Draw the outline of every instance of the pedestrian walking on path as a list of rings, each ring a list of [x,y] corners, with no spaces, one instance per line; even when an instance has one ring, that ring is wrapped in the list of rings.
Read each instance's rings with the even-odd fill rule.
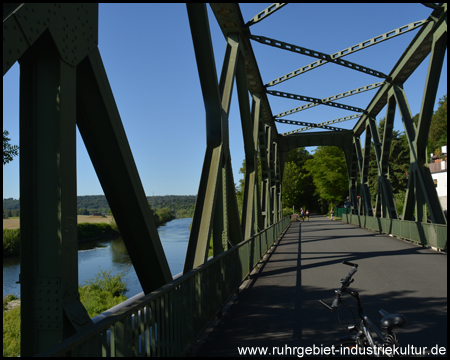
[[[330,213],[331,215],[331,220],[334,220],[334,211],[332,208]]]
[[[309,212],[307,209],[306,212],[307,221],[309,221]]]
[[[302,208],[301,213],[302,221],[304,221],[304,218],[305,214],[303,209]]]

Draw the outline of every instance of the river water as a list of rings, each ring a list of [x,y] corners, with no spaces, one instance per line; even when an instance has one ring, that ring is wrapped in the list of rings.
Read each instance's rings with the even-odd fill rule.
[[[79,284],[82,285],[89,279],[93,278],[100,270],[104,271],[112,270],[111,274],[115,274],[124,271],[125,273],[123,280],[127,285],[128,290],[125,295],[129,298],[141,292],[142,289],[122,239],[118,238],[113,240],[101,240],[79,244],[78,259],[78,264]],[[190,218],[173,220],[158,228],[158,231],[172,275],[182,272],[183,268],[189,236],[189,229],[192,219]],[[15,283],[19,280],[20,266],[20,257],[3,259],[3,297],[8,294],[14,294],[20,297],[20,285]]]

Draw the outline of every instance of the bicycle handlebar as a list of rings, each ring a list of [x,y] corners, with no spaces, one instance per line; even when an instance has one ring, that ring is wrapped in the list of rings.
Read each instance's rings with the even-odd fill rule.
[[[354,280],[352,277],[357,270],[358,264],[352,263],[347,261],[343,261],[343,264],[347,265],[352,266],[352,268],[346,277],[340,280],[341,284],[341,288],[338,290],[336,290],[336,294],[334,298],[331,306],[327,305],[326,303],[321,300],[318,301],[333,313],[339,306],[340,300],[341,302],[342,290],[343,290],[349,286]]]

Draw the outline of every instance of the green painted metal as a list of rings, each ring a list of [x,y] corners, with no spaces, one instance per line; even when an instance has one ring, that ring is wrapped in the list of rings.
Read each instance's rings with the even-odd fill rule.
[[[327,126],[329,124],[356,119],[362,116],[362,114],[357,114],[359,115],[352,115],[328,121],[316,124],[308,124],[308,126],[303,128],[298,129],[281,134],[283,136],[302,132],[308,130],[310,130],[316,127],[320,127],[325,129],[329,129],[341,131],[345,131],[345,130],[338,128],[331,127]],[[282,121],[282,120],[278,122],[280,122],[297,124],[297,122],[289,121]]]
[[[187,9],[191,30],[201,86],[206,110],[206,123],[207,145],[194,214],[184,268],[184,273],[205,262],[212,230],[213,215],[215,211],[219,172],[222,167],[223,148],[222,144],[221,113],[221,101],[209,28],[208,18],[205,5],[199,4],[187,4]]]
[[[388,92],[391,88],[392,84],[397,83],[404,83],[430,53],[433,40],[433,34],[441,25],[446,27],[446,22],[447,4],[444,3],[440,8],[432,12],[432,13],[416,35],[391,71],[388,77],[390,81],[383,84],[379,89],[374,97],[366,108],[367,114],[360,119],[353,129],[356,136],[361,135],[364,130],[365,122],[369,116],[376,117],[387,103],[387,98]]]
[[[77,66],[77,124],[86,147],[125,244],[144,292],[148,293],[160,287],[172,279],[170,270],[161,243],[137,170],[103,65],[98,49],[96,48]],[[136,214],[129,211],[130,208],[139,209]]]
[[[274,4],[245,24],[238,4],[214,3],[211,8],[226,41],[226,53],[219,81],[217,76],[205,4],[188,4],[187,8],[206,113],[206,150],[183,277],[173,282],[145,196],[97,46],[98,20],[98,4],[17,4],[4,6],[4,38],[3,67],[4,75],[17,59],[21,66],[21,152],[22,306],[22,356],[35,354],[62,341],[56,348],[71,355],[136,356],[143,355],[172,356],[186,353],[192,343],[282,231],[289,220],[280,221],[282,212],[281,184],[286,156],[293,148],[311,146],[337,146],[343,149],[347,165],[352,214],[342,214],[348,222],[446,251],[446,221],[426,164],[426,143],[447,41],[447,4],[434,5],[429,19],[412,23],[330,55],[250,34],[249,27],[280,9],[285,4]],[[145,293],[145,299],[93,326],[79,300],[76,253],[76,217],[75,128],[77,123]],[[387,80],[322,99],[265,90],[251,43],[251,39],[292,51],[318,57],[317,61],[266,84],[271,87],[331,61]],[[389,155],[395,109],[398,105],[411,150],[411,165],[403,219],[398,221],[389,180]],[[339,58],[418,28],[422,27],[388,76]],[[243,213],[239,220],[230,158],[228,120],[234,79],[237,87],[246,160]],[[431,53],[418,127],[413,124],[403,83],[429,54]],[[360,114],[315,124],[275,118],[307,109],[322,104],[360,112]],[[375,148],[379,180],[374,215],[367,182],[371,143]],[[273,116],[267,96],[272,95],[312,102]],[[333,101],[376,88],[377,92],[366,110],[340,104]],[[374,119],[387,103],[385,130],[381,140]],[[284,134],[278,134],[275,122],[307,126]],[[344,130],[328,125],[360,117],[353,130]],[[215,259],[205,264],[212,233]],[[302,133],[317,126],[334,131]],[[434,224],[423,223],[428,207]],[[140,210],[131,217],[123,210],[130,207]],[[261,162],[262,177],[258,178],[257,153]],[[62,304],[42,309],[42,302]],[[363,151],[359,138],[365,130],[365,143]],[[415,211],[417,221],[406,221],[412,219]],[[46,227],[36,226],[45,221]]]
[[[383,218],[342,213],[341,215],[344,222],[385,234],[394,236],[400,239],[406,240],[425,247],[432,247],[447,252],[447,226],[442,224],[438,224],[392,219]]]
[[[255,35],[251,35],[250,38],[255,41],[267,45],[280,48],[285,50],[313,57],[320,59],[319,61],[324,61],[347,67],[352,69],[358,71],[375,76],[381,78],[385,78],[388,76],[383,73],[367,67],[362,66],[346,60],[343,60],[338,57],[334,57],[334,58],[330,55],[322,53],[318,51],[305,48],[300,46],[287,43],[277,40],[262,36]]]
[[[267,251],[287,229],[290,223],[289,216],[261,232],[196,268],[123,309],[119,312],[102,320],[83,333],[79,333],[48,350],[38,354],[42,356],[82,356],[86,354],[85,349],[90,346],[90,356],[129,356],[133,355],[140,356],[147,354],[151,356],[182,356],[189,352],[197,339],[247,277]],[[104,341],[108,329],[110,333],[109,344]],[[158,329],[155,337],[155,328]]]
[[[376,44],[415,29],[420,26],[424,24],[427,20],[423,20],[414,22],[380,35],[347,48],[330,55],[328,57],[335,61],[342,57]],[[282,82],[293,78],[306,72],[325,64],[330,61],[327,57],[326,59],[321,59],[315,62],[302,67],[278,78],[269,82],[266,86],[268,87],[276,85]]]
[[[213,134],[207,133],[207,148],[193,221],[184,268],[184,273],[200,265],[206,261],[211,233],[213,234],[213,247],[214,255],[218,255],[240,242],[242,238],[231,166],[228,133],[228,117],[234,80],[240,52],[239,36],[231,34],[227,38],[227,45],[225,58],[219,84],[210,80],[217,79],[205,5],[188,4],[187,6],[200,77],[207,115],[207,123],[216,130]],[[210,94],[217,94],[212,103],[215,107],[209,105]],[[203,66],[205,59],[209,59],[207,66]],[[202,34],[208,34],[207,38]]]
[[[76,137],[75,68],[62,61],[48,31],[37,40],[20,58],[20,140],[21,154],[20,158],[21,246],[21,356],[31,356],[61,341],[86,326],[90,325],[91,321],[79,299],[78,288],[78,272],[76,206],[76,158],[75,149]]]
[[[382,158],[382,144],[379,138],[378,128],[376,122],[376,118],[369,118],[367,121],[372,136],[376,159],[378,171],[378,183],[382,191],[377,193],[383,194],[383,205],[384,209],[383,214],[388,215],[390,219],[395,219],[398,217],[394,201],[392,190],[388,176],[387,172],[383,172],[383,169],[381,164],[382,160],[388,158],[389,151],[386,155],[387,156]],[[366,131],[366,137],[368,137],[368,131]]]
[[[330,126],[323,125],[319,124],[296,121],[284,119],[282,120],[278,119],[274,119],[274,121],[281,123],[290,124],[302,125],[306,125],[308,127],[306,127],[289,132],[282,134],[281,135],[293,133],[298,133],[303,131],[310,130],[315,128],[319,128],[328,130],[339,131],[344,131],[344,129]]]
[[[271,95],[276,96],[292,99],[304,101],[312,101],[315,105],[321,104],[335,107],[346,110],[358,112],[364,112],[364,109],[331,101],[325,101],[319,98],[311,97],[277,91],[270,90],[266,92]],[[281,117],[292,113],[296,111],[289,110],[280,114],[276,115]],[[313,106],[309,106],[309,108]],[[300,109],[303,110],[305,109]],[[299,111],[301,110],[296,110]]]
[[[245,26],[249,26],[253,25],[262,20],[265,19],[272,14],[287,4],[288,3],[275,3],[270,6],[259,13],[246,23]]]
[[[275,115],[275,117],[281,117],[297,112],[311,108],[321,104],[331,102],[335,100],[354,95],[370,90],[380,87],[384,82],[378,82],[355,89],[350,90],[345,92],[321,99],[319,102],[312,102],[297,108],[286,111]],[[267,91],[268,94],[274,95],[279,92]],[[284,97],[290,97],[288,93],[286,96],[282,95]],[[286,94],[280,92],[280,94]],[[361,112],[365,112],[362,109]],[[337,104],[339,103],[334,103]]]

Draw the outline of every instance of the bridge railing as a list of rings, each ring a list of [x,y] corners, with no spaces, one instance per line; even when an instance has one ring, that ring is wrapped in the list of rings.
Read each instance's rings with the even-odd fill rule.
[[[289,224],[289,217],[282,220],[193,270],[113,314],[98,322],[88,329],[78,333],[37,356],[182,356],[191,349],[195,342],[260,260]]]
[[[427,246],[431,246],[443,251],[447,252],[447,226],[445,225],[430,223],[423,223],[411,221],[393,219],[381,218],[369,216],[363,216],[352,214],[342,214],[342,220],[348,223],[379,232],[385,234],[391,235],[401,239],[404,239],[419,245]]]

